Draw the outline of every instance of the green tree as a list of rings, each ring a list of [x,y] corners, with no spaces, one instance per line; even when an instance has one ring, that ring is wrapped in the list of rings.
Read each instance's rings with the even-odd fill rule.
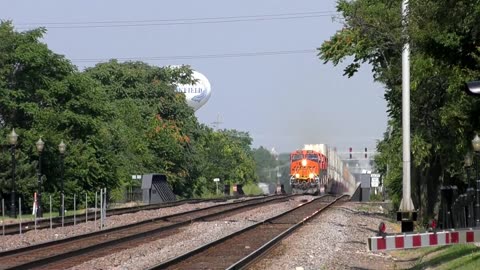
[[[265,182],[276,183],[276,177],[273,176],[276,174],[276,170],[277,162],[275,158],[270,151],[265,148],[261,146],[257,149],[253,149],[253,155],[255,160],[256,166],[256,172],[260,182]]]
[[[212,180],[215,178],[220,178],[222,184],[227,184],[231,185],[236,184],[256,183],[257,177],[255,173],[255,163],[250,145],[252,140],[248,134],[234,130],[225,130],[215,131],[205,126],[201,138],[198,142],[197,149],[198,153],[197,158],[203,162],[198,162],[198,166],[201,176],[198,180],[197,189],[198,194],[204,193],[208,190],[212,191],[216,187]]]
[[[98,144],[91,138],[101,130],[101,123],[111,115],[108,106],[104,105],[105,97],[94,81],[77,72],[75,67],[62,56],[54,53],[44,44],[39,42],[45,30],[39,29],[19,33],[15,32],[10,22],[1,22],[0,27],[0,134],[4,139],[14,126],[20,137],[17,147],[17,187],[25,202],[30,204],[37,185],[35,171],[38,164],[34,144],[41,136],[45,141],[43,172],[46,176],[45,190],[52,192],[60,188],[59,156],[57,146],[62,139],[68,144],[68,153],[65,160],[65,176],[68,192],[72,191],[68,182],[80,182],[80,187],[86,182],[101,178],[101,183],[112,184],[111,177],[104,179],[97,167],[102,166],[108,167],[112,160],[108,159],[98,159],[98,156],[108,157],[110,153],[102,151],[103,144]],[[0,175],[0,183],[3,193],[10,192],[10,172],[1,170]],[[10,168],[8,153],[2,152],[0,160],[2,168]],[[80,167],[74,165],[77,160],[74,154],[80,154],[86,158],[86,162]],[[79,172],[83,174],[85,178],[77,178]]]
[[[187,67],[176,69],[154,67],[141,62],[133,62],[119,63],[115,60],[105,63],[99,64],[92,68],[87,69],[86,73],[101,84],[109,98],[109,102],[114,107],[115,119],[107,125],[109,130],[116,139],[112,142],[117,154],[119,167],[118,179],[124,184],[130,184],[130,175],[135,172],[142,173],[158,172],[166,174],[174,190],[178,194],[188,196],[192,189],[187,183],[195,176],[187,164],[191,163],[193,157],[190,153],[193,141],[197,135],[199,125],[194,115],[193,110],[186,105],[184,95],[175,91],[174,82],[190,82],[191,70]]]
[[[152,173],[162,173],[167,175],[175,193],[184,196],[198,195],[213,190],[213,177],[220,177],[228,183],[256,182],[255,165],[251,149],[252,138],[247,133],[235,130],[215,131],[198,123],[193,111],[186,103],[184,94],[174,91],[177,83],[192,83],[192,71],[187,65],[177,68],[152,66],[141,62],[120,63],[115,60],[99,64],[80,73],[67,59],[49,50],[40,40],[45,32],[42,28],[24,32],[16,32],[10,22],[1,22],[0,27],[0,135],[4,139],[14,126],[20,137],[17,147],[17,190],[31,206],[32,193],[37,190],[36,175],[38,155],[35,149],[35,143],[40,136],[46,142],[43,155],[42,172],[45,176],[44,191],[50,194],[59,194],[61,170],[58,145],[62,139],[68,145],[65,157],[65,194],[70,205],[74,193],[85,192],[93,193],[103,186],[119,195],[123,187],[132,185],[131,174]],[[11,171],[9,145],[3,141],[0,156],[0,194],[5,195],[11,191],[10,179]]]
[[[354,76],[361,64],[368,63],[372,68],[374,79],[385,86],[385,98],[387,102],[390,131],[378,145],[379,155],[376,160],[379,168],[386,176],[386,183],[397,205],[401,196],[402,167],[401,134],[401,57],[402,47],[407,37],[411,47],[411,117],[412,149],[412,193],[415,205],[419,207],[424,218],[433,214],[435,204],[438,200],[439,185],[450,184],[464,185],[465,181],[462,163],[463,157],[470,147],[469,142],[473,137],[473,133],[480,130],[479,114],[480,102],[464,94],[463,89],[465,82],[480,77],[478,44],[480,36],[479,26],[480,4],[476,1],[432,1],[414,0],[410,1],[410,13],[407,36],[402,36],[401,1],[373,0],[361,0],[353,1],[339,0],[336,8],[343,16],[343,27],[319,48],[319,55],[322,60],[338,65],[343,61],[348,61],[344,75]]]

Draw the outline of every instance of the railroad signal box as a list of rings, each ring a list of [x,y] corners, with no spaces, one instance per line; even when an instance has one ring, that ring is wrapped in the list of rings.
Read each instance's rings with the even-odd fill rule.
[[[158,203],[175,201],[176,197],[172,190],[168,184],[166,176],[161,174],[147,174],[142,176],[142,186],[143,202],[146,204],[154,204]]]
[[[225,184],[224,187],[224,196],[228,196],[226,197],[230,196],[230,186],[229,184]]]
[[[360,176],[360,180],[361,186],[360,184],[361,189],[361,193],[360,200],[363,201],[370,201],[371,183],[371,181],[370,174],[361,174]]]
[[[245,195],[244,191],[243,190],[243,185],[241,184],[237,184],[233,186],[233,194],[234,196],[238,196]]]

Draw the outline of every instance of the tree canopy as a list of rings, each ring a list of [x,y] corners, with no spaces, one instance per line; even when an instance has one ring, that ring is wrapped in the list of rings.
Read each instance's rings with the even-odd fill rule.
[[[275,156],[267,149],[263,147],[258,148],[253,150],[254,158],[256,162],[256,172],[262,182],[276,183],[276,171],[277,161]]]
[[[5,139],[14,127],[20,137],[16,148],[17,170],[17,190],[29,205],[37,186],[38,155],[34,144],[40,137],[45,143],[45,149],[42,154],[42,173],[45,177],[43,188],[49,194],[58,194],[60,187],[60,157],[57,145],[63,140],[67,146],[65,157],[65,194],[92,192],[104,187],[120,193],[122,187],[137,184],[132,182],[131,174],[158,173],[166,174],[175,193],[182,196],[199,196],[214,190],[213,178],[221,178],[226,184],[256,182],[255,166],[251,146],[252,140],[248,133],[234,130],[224,130],[216,131],[199,123],[192,109],[186,104],[184,94],[175,91],[176,83],[192,83],[192,70],[187,66],[176,68],[152,66],[142,62],[130,62],[120,63],[114,59],[80,71],[65,57],[51,51],[41,40],[45,32],[43,28],[22,32],[15,31],[12,22],[0,22],[0,136]],[[3,139],[0,155],[0,193],[3,197],[11,191],[11,164],[8,141]]]
[[[379,141],[377,147],[380,154],[376,160],[378,168],[386,177],[386,184],[393,199],[398,205],[402,189],[402,180],[401,57],[403,43],[409,41],[411,48],[411,141],[412,163],[412,193],[415,205],[420,208],[425,218],[433,213],[440,185],[459,185],[462,189],[467,181],[463,164],[464,156],[471,148],[470,142],[476,132],[480,132],[480,100],[464,94],[464,84],[469,81],[480,79],[480,23],[480,3],[474,0],[456,1],[411,0],[407,28],[404,36],[402,32],[401,0],[358,0],[354,1],[338,0],[337,9],[342,15],[343,28],[319,47],[319,58],[337,65],[346,60],[345,76],[353,76],[362,64],[368,64],[372,69],[374,79],[384,85],[389,117],[388,128],[383,140]]]

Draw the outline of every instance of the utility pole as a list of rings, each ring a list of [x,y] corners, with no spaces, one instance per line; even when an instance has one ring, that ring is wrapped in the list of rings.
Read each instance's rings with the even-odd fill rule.
[[[222,118],[219,112],[217,115],[217,117],[216,121],[212,122],[212,125],[214,129],[218,130],[219,127],[223,122]]]
[[[397,213],[397,221],[402,221],[402,232],[408,232],[413,231],[414,227],[413,222],[416,221],[416,214],[411,197],[411,168],[410,145],[410,58],[410,50],[408,36],[408,30],[409,2],[408,0],[403,0],[402,5],[402,13],[403,37],[405,40],[402,53],[402,126],[403,148],[403,194],[399,209]]]

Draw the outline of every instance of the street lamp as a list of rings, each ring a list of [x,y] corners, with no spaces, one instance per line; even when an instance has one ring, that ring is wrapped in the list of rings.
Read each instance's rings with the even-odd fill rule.
[[[61,159],[61,199],[62,201],[60,209],[60,214],[63,218],[64,212],[64,170],[64,157],[66,149],[66,145],[62,140],[58,147],[60,153]]]
[[[480,95],[480,81],[469,81],[471,82],[467,82],[465,86],[466,86],[465,89],[468,94],[473,95]]]
[[[38,168],[38,173],[37,171],[38,178],[37,185],[38,183],[37,202],[37,210],[36,212],[38,217],[43,217],[42,206],[41,206],[42,186],[42,180],[41,178],[42,174],[41,169],[41,159],[45,144],[42,140],[41,137],[36,143],[35,145],[39,155]]]
[[[18,139],[18,135],[16,134],[14,129],[12,129],[12,131],[8,136],[9,141],[11,146],[12,168],[12,176],[11,189],[12,187],[11,196],[11,210],[10,208],[11,214],[9,215],[13,218],[16,218],[16,214],[15,195],[15,171],[16,163],[15,154],[16,146]]]
[[[476,220],[476,227],[480,227],[480,186],[479,171],[479,167],[478,169],[479,163],[478,158],[477,158],[475,163],[476,173],[475,177],[476,181],[476,202],[475,206],[476,214],[475,216]],[[477,133],[472,141],[472,145],[476,155],[480,155],[480,138]]]

